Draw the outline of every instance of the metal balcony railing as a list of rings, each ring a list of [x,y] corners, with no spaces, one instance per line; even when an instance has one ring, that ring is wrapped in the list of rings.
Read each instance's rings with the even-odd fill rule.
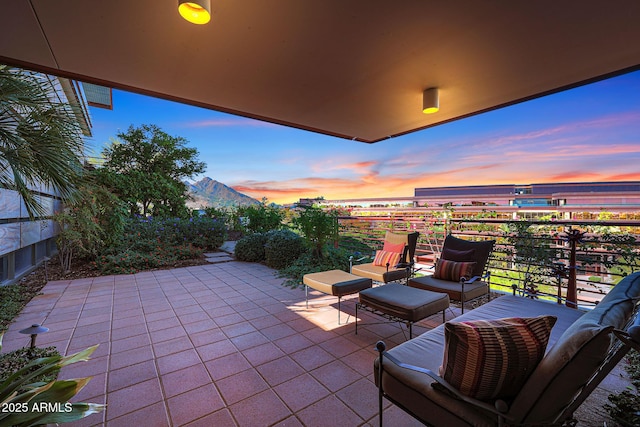
[[[341,237],[351,237],[367,244],[373,249],[380,249],[386,231],[420,231],[416,255],[416,262],[427,266],[432,265],[439,255],[444,238],[449,233],[464,239],[477,240],[493,239],[497,242],[489,264],[491,272],[492,291],[512,292],[513,286],[525,290],[539,298],[553,299],[571,306],[596,304],[623,277],[631,272],[640,270],[640,221],[581,221],[563,220],[541,221],[503,220],[490,218],[466,219],[429,218],[423,215],[404,213],[390,216],[339,217],[338,222]]]

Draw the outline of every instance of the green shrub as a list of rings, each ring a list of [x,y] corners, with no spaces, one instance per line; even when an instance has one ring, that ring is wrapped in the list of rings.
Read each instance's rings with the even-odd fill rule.
[[[171,246],[191,244],[197,247],[208,250],[217,250],[224,243],[226,229],[222,221],[206,217],[184,219],[176,218],[165,219],[161,218],[135,218],[128,221],[125,230],[125,242],[123,243],[126,248],[148,250],[148,246],[159,243],[166,246]]]
[[[275,206],[266,204],[265,200],[261,204],[242,207],[239,207],[236,213],[240,225],[247,231],[251,233],[266,232],[279,229],[283,227],[282,222],[285,216],[285,214],[283,210]],[[240,219],[244,217],[244,221]]]
[[[199,258],[202,254],[202,249],[197,248],[191,244],[166,246],[157,244],[147,251],[141,250],[139,246],[137,250],[129,249],[122,252],[99,256],[97,260],[97,265],[103,274],[130,274],[138,271],[156,268],[173,266],[177,261],[182,260]]]
[[[274,230],[267,233],[267,241],[265,245],[265,261],[267,266],[277,269],[281,269],[290,265],[306,251],[304,240],[297,234],[289,230]]]
[[[279,270],[279,276],[288,278],[284,285],[294,287],[301,286],[304,274],[332,270],[336,270],[349,271],[349,258],[352,252],[341,248],[326,247],[324,258],[318,258],[310,252],[303,254],[295,260],[292,264],[285,268]]]
[[[237,241],[234,251],[235,256],[238,260],[248,262],[261,262],[265,261],[265,245],[267,241],[267,235],[264,233],[255,233],[243,237]]]
[[[300,231],[307,244],[311,249],[314,256],[320,258],[324,256],[323,251],[328,241],[338,241],[338,228],[337,211],[330,211],[328,212],[316,207],[307,207],[300,211],[299,216],[293,219],[294,224]]]

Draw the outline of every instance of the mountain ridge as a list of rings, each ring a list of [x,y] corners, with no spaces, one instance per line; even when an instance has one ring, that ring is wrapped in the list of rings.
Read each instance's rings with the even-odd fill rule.
[[[184,182],[193,200],[187,202],[187,206],[194,209],[210,207],[220,208],[227,207],[252,205],[260,203],[259,201],[239,192],[228,186],[220,182],[209,177],[204,177],[199,181],[192,183]]]

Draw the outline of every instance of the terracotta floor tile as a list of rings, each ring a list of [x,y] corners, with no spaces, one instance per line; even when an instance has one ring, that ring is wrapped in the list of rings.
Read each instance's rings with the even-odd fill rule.
[[[239,314],[235,313],[234,313],[219,317],[215,317],[215,321],[217,325],[221,327],[233,324],[242,322],[246,322],[246,319]]]
[[[335,362],[325,365],[310,372],[317,380],[330,390],[334,392],[345,387],[358,380],[363,377],[361,375],[337,359]]]
[[[272,343],[267,343],[262,345],[245,350],[243,354],[247,359],[253,366],[258,366],[268,362],[272,361],[281,357],[285,355],[277,346]]]
[[[136,364],[119,369],[109,371],[108,378],[108,385],[107,389],[110,393],[116,390],[126,388],[134,384],[140,383],[152,379],[157,378],[158,373],[155,364],[152,360],[149,360],[144,362]]]
[[[230,339],[233,343],[240,351],[245,350],[249,348],[264,344],[270,342],[267,338],[258,331],[238,336]]]
[[[318,382],[309,374],[304,374],[287,381],[275,387],[274,390],[292,411],[296,412],[322,399],[330,394],[330,391]],[[374,395],[377,397],[377,393]]]
[[[250,368],[251,366],[244,356],[240,352],[237,352],[209,361],[205,363],[206,367],[214,381],[232,375]]]
[[[287,418],[291,415],[291,411],[287,408],[272,390],[265,390],[259,394],[237,403],[231,406],[230,410],[240,426],[256,426],[256,419],[264,426],[271,425]]]
[[[256,326],[248,322],[245,323],[240,323],[232,325],[226,326],[220,328],[224,333],[227,337],[231,338],[250,333],[257,331]]]
[[[274,341],[275,344],[282,349],[285,353],[289,354],[314,345],[314,342],[299,334],[295,334]]]
[[[163,402],[159,402],[137,410],[109,421],[109,427],[121,427],[144,426],[151,426],[158,427],[169,426],[167,411]]]
[[[282,323],[276,325],[264,328],[259,331],[270,340],[273,341],[296,334],[297,334],[297,331],[286,324]]]
[[[173,426],[186,424],[210,414],[218,411],[224,407],[224,403],[218,392],[213,384],[209,384],[204,386],[173,397],[167,400],[169,407],[169,412]]]
[[[211,383],[211,379],[205,367],[201,364],[197,364],[192,366],[162,375],[161,380],[164,392],[167,397],[171,397],[200,387]]]
[[[211,360],[231,354],[237,352],[238,350],[229,339],[225,339],[210,344],[197,347],[196,350],[199,355],[203,361],[207,361]]]
[[[116,340],[123,339],[138,335],[147,333],[147,329],[146,324],[142,323],[143,324],[132,324],[126,327],[112,330],[112,339]]]
[[[194,347],[189,337],[180,337],[175,339],[153,344],[153,350],[156,357],[161,357],[166,355],[180,352],[186,350],[193,349]]]
[[[291,358],[295,360],[304,370],[310,371],[335,360],[337,358],[327,352],[319,345],[314,345],[316,346],[309,347],[291,354]]]
[[[193,349],[190,349],[157,358],[156,361],[159,373],[162,375],[182,369],[193,365],[200,364],[201,360],[197,352]]]
[[[197,333],[209,331],[218,330],[218,325],[214,320],[210,319],[206,319],[186,324],[185,323],[184,328],[190,336]]]
[[[170,328],[179,327],[182,325],[179,319],[175,317],[171,317],[147,322],[147,327],[150,332],[158,331]]]
[[[365,420],[374,417],[378,412],[378,390],[374,383],[364,378],[361,379],[337,392],[335,395],[352,410]]]
[[[233,419],[228,409],[224,408],[216,412],[207,415],[190,423],[185,425],[185,427],[234,427],[237,425]]]
[[[255,369],[250,369],[223,379],[216,381],[216,385],[219,389],[222,396],[227,405],[231,405],[269,388],[269,386]]]
[[[363,423],[364,420],[351,410],[342,402],[334,396],[331,395],[326,398],[317,402],[297,413],[297,417],[301,420],[304,425],[311,426],[357,426]],[[402,425],[400,424],[386,424],[389,425]]]
[[[290,358],[286,356],[261,365],[256,368],[258,371],[272,387],[282,383],[303,373],[305,371]]]
[[[179,326],[169,328],[150,332],[151,339],[154,344],[157,343],[168,340],[170,340],[188,335],[184,328]]]
[[[111,353],[114,354],[120,352],[129,350],[135,348],[146,346],[151,344],[150,337],[146,334],[142,334],[123,339],[116,340],[112,338],[111,347]]]
[[[116,391],[109,392],[107,399],[107,406],[106,413],[107,421],[131,412],[139,410],[147,407],[162,400],[162,395],[159,382],[157,378],[152,379],[138,384],[131,385]]]

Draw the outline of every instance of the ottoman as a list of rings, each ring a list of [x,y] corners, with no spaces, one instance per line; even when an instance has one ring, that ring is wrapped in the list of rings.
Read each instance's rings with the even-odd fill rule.
[[[407,323],[409,330],[409,339],[412,339],[412,324],[442,311],[443,324],[445,320],[445,311],[449,306],[449,294],[423,290],[400,284],[392,283],[386,285],[364,290],[359,293],[359,301],[356,305],[356,335],[357,333],[358,308],[367,310],[390,320]]]
[[[342,296],[359,292],[362,290],[373,287],[371,278],[365,278],[350,274],[341,270],[331,270],[327,271],[307,274],[303,276],[303,282],[305,286],[306,307],[308,308],[308,288],[310,287],[324,293],[338,297],[338,324],[340,324],[340,302]]]

